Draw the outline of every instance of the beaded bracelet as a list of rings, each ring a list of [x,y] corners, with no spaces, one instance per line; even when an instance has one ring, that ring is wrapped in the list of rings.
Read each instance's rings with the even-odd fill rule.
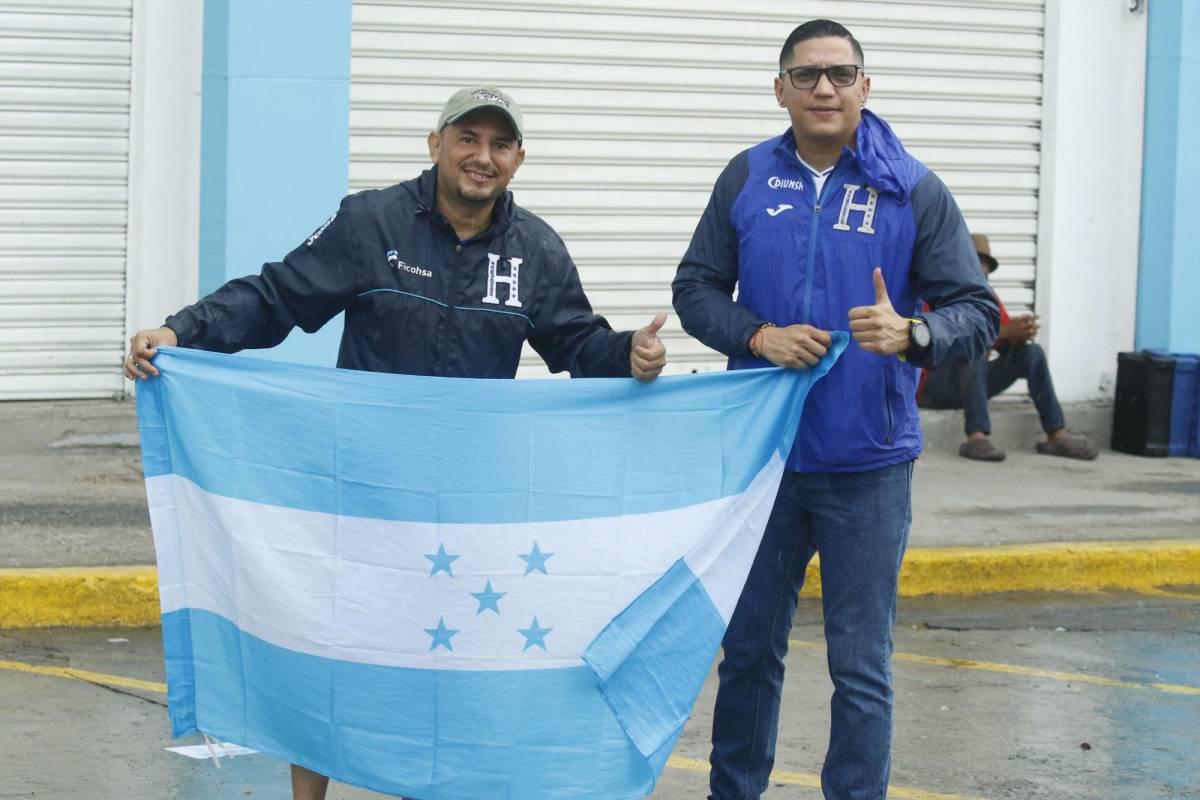
[[[761,324],[752,336],[749,342],[748,348],[755,358],[762,358],[761,346],[765,328],[775,327],[774,323],[766,322]]]

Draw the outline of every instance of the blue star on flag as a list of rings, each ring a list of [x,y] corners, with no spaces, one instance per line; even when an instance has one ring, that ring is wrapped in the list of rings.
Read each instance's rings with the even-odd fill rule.
[[[546,567],[546,561],[555,554],[551,553],[542,553],[539,548],[538,544],[535,540],[531,552],[527,554],[519,554],[519,558],[528,563],[524,574],[528,575],[535,570],[539,571],[543,574],[548,574]]]
[[[459,632],[459,629],[451,629],[447,628],[444,622],[444,618],[440,617],[436,628],[424,630],[432,637],[432,642],[430,648],[430,652],[440,646],[445,646],[448,651],[454,651],[450,639]]]
[[[527,650],[532,646],[536,645],[545,650],[547,649],[544,640],[546,635],[554,629],[540,627],[537,617],[535,615],[530,628],[522,629],[518,629],[518,632],[526,638],[523,652]]]
[[[439,548],[437,554],[425,554],[425,557],[431,561],[433,565],[430,575],[435,575],[440,571],[444,571],[453,578],[453,574],[451,566],[452,562],[460,557],[459,555],[449,555],[446,551],[443,544],[439,544]]]
[[[489,578],[483,591],[479,592],[469,593],[478,600],[479,604],[477,615],[481,613],[485,610],[492,610],[499,614],[498,601],[508,593],[494,592]]]

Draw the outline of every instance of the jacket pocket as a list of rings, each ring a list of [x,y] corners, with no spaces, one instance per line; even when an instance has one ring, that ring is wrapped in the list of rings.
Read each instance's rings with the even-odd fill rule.
[[[895,419],[891,401],[893,390],[893,374],[886,363],[883,367],[883,385],[882,400],[884,408],[884,440],[886,444],[892,444],[895,428]]]

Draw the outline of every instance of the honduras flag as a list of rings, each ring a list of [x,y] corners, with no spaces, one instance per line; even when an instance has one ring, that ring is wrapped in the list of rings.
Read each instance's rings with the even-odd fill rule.
[[[162,377],[138,384],[138,409],[147,491],[158,560],[170,721],[175,736],[199,732],[268,753],[353,785],[428,800],[636,799],[650,793],[703,685],[761,539],[809,388],[828,370],[847,342],[843,333],[820,366],[801,371],[771,369],[661,378],[648,384],[616,379],[520,381],[431,378],[309,367],[165,347],[155,359]]]

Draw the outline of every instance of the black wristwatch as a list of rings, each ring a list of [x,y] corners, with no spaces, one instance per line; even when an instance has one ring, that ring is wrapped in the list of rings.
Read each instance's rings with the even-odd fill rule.
[[[910,349],[921,350],[925,350],[931,345],[932,337],[930,329],[926,321],[920,318],[909,318]]]

